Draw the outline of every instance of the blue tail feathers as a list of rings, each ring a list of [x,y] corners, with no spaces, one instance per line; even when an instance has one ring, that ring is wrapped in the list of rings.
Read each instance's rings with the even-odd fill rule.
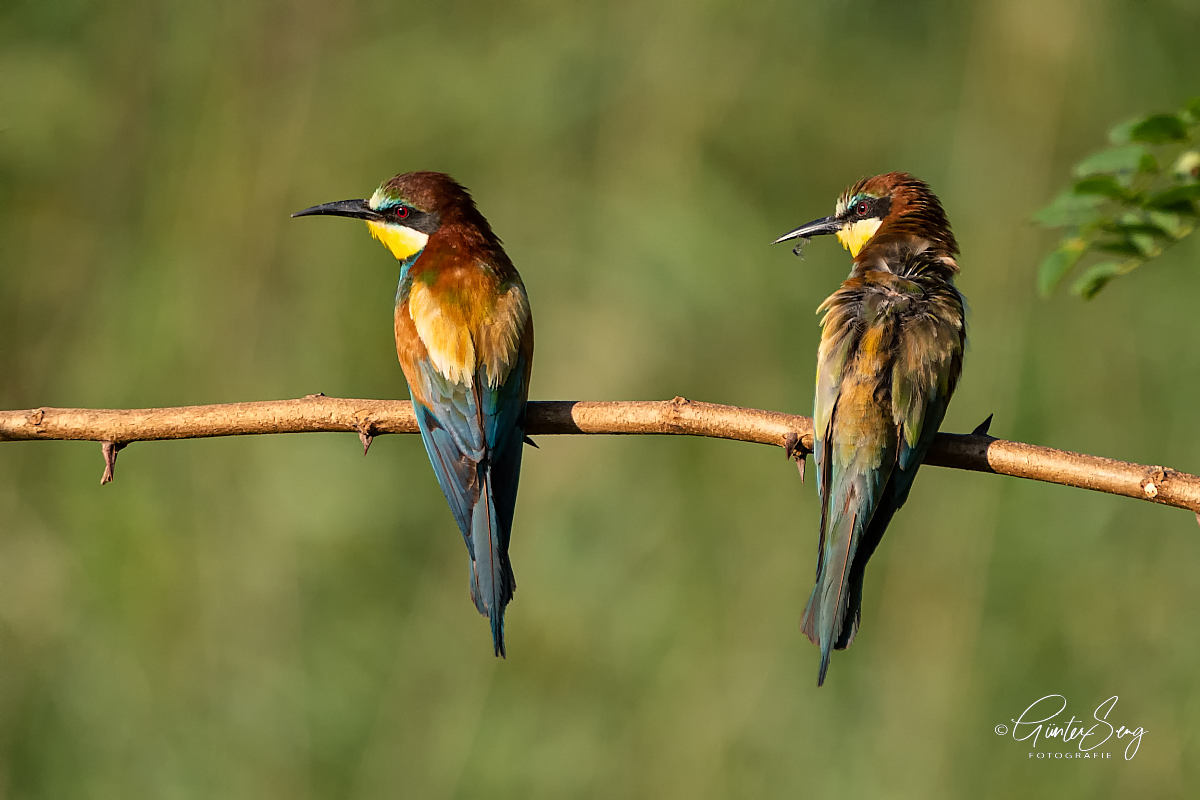
[[[486,463],[479,465],[483,487],[472,510],[470,536],[474,558],[472,562],[472,597],[480,614],[489,618],[496,657],[506,657],[503,620],[505,609],[515,590],[515,580],[507,550],[508,536],[503,535],[502,521],[499,517],[493,496],[490,469]]]

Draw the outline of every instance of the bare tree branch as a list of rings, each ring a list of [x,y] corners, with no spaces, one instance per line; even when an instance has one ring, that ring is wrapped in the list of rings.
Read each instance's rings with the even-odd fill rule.
[[[241,435],[313,432],[357,432],[366,447],[376,435],[417,432],[416,418],[408,401],[345,399],[311,395],[301,399],[153,409],[111,410],[49,408],[0,412],[0,441],[33,440],[87,440],[105,443],[106,478],[111,480],[117,450],[131,442]],[[677,399],[670,401],[597,402],[573,401],[532,402],[529,406],[529,435],[569,434],[670,434],[703,436],[780,446],[801,462],[812,447],[812,420],[802,416]],[[1200,477],[1161,466],[1149,466],[994,438],[983,432],[965,435],[941,433],[925,461],[931,465],[1014,476],[1120,495],[1200,512]]]

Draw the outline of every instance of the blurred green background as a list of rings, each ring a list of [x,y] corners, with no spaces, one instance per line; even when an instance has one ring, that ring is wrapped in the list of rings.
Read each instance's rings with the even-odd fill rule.
[[[0,7],[0,406],[147,407],[303,396],[408,397],[390,339],[396,263],[358,224],[287,217],[313,203],[367,195],[383,178],[412,169],[448,170],[471,188],[525,278],[537,322],[534,399],[697,399],[810,414],[819,303],[848,271],[848,256],[832,241],[813,241],[802,262],[768,240],[830,210],[841,188],[864,175],[901,168],[927,179],[943,199],[963,247],[961,287],[972,306],[970,352],[945,428],[964,432],[995,412],[994,435],[1200,472],[1199,236],[1086,304],[1065,294],[1038,301],[1033,273],[1055,237],[1028,222],[1115,121],[1177,106],[1198,91],[1200,8],[1193,0],[987,0],[983,2],[443,2],[6,0]],[[416,437],[383,437],[364,460],[355,436],[326,434],[140,444],[122,454],[115,483],[101,488],[99,446],[67,442],[0,444],[0,798],[911,797],[1180,797],[1200,780],[1200,531],[1191,513],[1029,481],[927,468],[868,571],[862,634],[816,690],[817,651],[797,630],[815,567],[817,500],[778,450],[748,444],[660,437],[544,437],[527,453],[512,554],[520,588],[508,615],[509,659],[499,662],[468,597],[464,549]],[[1030,761],[1028,745],[993,733],[1040,696],[1062,693],[1078,718],[1118,694],[1113,721],[1149,730],[1135,759],[1098,762]]]

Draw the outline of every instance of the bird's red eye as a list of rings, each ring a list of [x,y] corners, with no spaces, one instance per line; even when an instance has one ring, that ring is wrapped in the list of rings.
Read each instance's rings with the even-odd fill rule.
[[[869,209],[869,204],[865,201],[860,201],[856,207],[856,213],[860,215],[865,215]]]
[[[408,217],[410,213],[410,209],[406,206],[401,205],[395,209],[395,213],[397,217],[402,219]]]

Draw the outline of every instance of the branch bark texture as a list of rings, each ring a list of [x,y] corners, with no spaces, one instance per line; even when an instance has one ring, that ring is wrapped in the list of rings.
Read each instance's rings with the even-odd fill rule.
[[[112,410],[49,408],[0,412],[0,441],[35,440],[88,440],[106,443],[106,477],[110,479],[117,450],[131,442],[242,435],[314,432],[357,432],[366,445],[374,435],[418,432],[416,419],[409,401],[348,399],[311,395],[300,399],[152,409]],[[702,436],[780,446],[799,456],[812,450],[812,421],[809,417],[686,400],[678,397],[670,401],[595,402],[578,401],[530,402],[527,432],[531,435],[578,434],[666,434]],[[941,434],[926,459],[926,464],[1025,478],[1120,495],[1190,510],[1200,515],[1200,477],[1161,466],[1144,465],[999,439],[983,434]]]

